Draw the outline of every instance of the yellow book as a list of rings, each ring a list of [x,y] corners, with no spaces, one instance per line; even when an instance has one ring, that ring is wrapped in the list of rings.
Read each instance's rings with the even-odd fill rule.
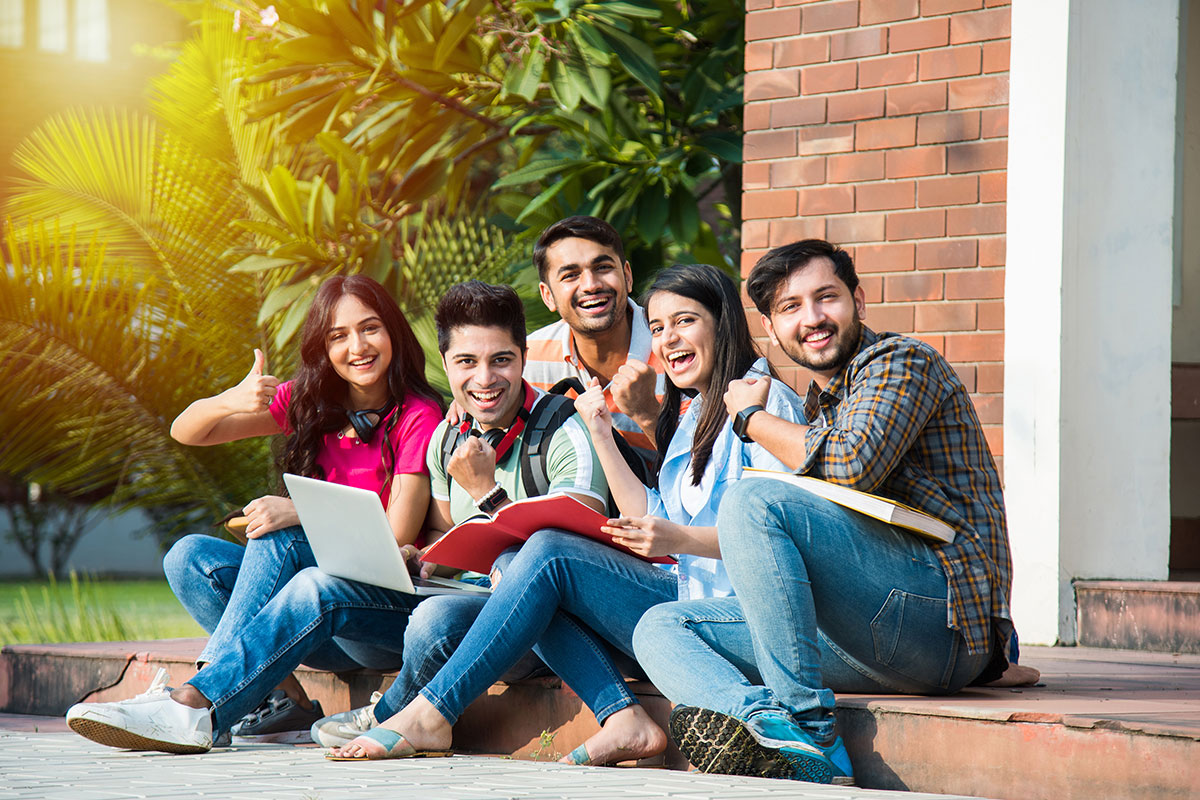
[[[956,533],[952,527],[939,519],[918,510],[892,500],[829,482],[818,478],[773,470],[745,467],[743,471],[743,478],[768,478],[782,481],[803,489],[845,507],[859,512],[889,524],[899,526],[940,542],[948,543],[954,540]]]

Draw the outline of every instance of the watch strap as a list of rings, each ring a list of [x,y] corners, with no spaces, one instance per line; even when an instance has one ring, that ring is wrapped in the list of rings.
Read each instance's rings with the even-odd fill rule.
[[[757,412],[766,410],[763,405],[753,405],[739,411],[735,416],[733,423],[733,430],[740,440],[746,443],[753,443],[753,439],[748,435],[747,430],[750,417]]]

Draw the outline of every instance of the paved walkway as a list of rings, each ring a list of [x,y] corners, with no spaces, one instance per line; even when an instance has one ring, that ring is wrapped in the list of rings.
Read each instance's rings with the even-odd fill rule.
[[[623,800],[627,798],[742,800],[781,798],[844,800],[928,800],[950,796],[811,785],[787,781],[710,775],[666,770],[578,767],[476,756],[361,763],[327,763],[318,748],[272,745],[240,746],[197,756],[177,756],[116,750],[61,732],[0,732],[0,797],[15,800],[115,800],[129,798],[151,798],[233,800],[356,800],[360,798],[402,797],[406,800],[475,800],[579,798]]]

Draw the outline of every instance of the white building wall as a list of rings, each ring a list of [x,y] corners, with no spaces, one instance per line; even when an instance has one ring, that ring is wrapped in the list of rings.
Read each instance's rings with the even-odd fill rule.
[[[1169,531],[1170,372],[1178,0],[1043,0],[1013,5],[1007,226],[1005,396],[1005,480],[1014,558],[1014,618],[1025,642],[1075,641],[1073,578],[1165,579],[1167,572]]]

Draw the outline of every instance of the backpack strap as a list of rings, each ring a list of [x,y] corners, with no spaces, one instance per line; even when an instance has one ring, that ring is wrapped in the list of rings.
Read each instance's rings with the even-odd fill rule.
[[[554,393],[543,396],[533,409],[523,432],[520,452],[522,481],[526,496],[533,497],[544,495],[549,491],[548,462],[548,451],[552,437],[575,412],[573,399]]]

